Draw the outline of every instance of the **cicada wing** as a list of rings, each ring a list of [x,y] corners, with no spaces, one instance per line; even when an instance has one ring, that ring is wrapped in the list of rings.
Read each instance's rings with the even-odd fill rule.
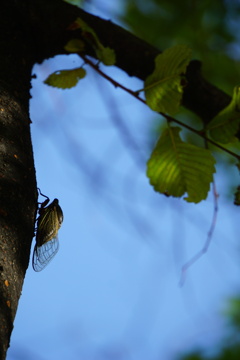
[[[45,242],[43,245],[39,246],[35,245],[33,254],[32,263],[33,269],[37,272],[38,272],[44,269],[56,254],[59,248],[59,243],[57,235],[56,237],[55,237],[49,241]]]

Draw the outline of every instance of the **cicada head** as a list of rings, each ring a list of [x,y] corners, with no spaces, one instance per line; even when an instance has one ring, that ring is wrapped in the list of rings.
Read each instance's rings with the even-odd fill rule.
[[[58,199],[54,199],[48,206],[45,205],[49,202],[46,199],[39,210],[39,216],[37,220],[36,243],[34,249],[32,264],[35,271],[40,271],[47,265],[57,252],[59,247],[58,236],[57,238],[59,228],[60,228],[63,221],[63,213],[59,203]]]

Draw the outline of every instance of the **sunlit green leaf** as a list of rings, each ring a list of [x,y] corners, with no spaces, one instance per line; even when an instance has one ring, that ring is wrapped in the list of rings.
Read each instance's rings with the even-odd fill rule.
[[[44,82],[48,85],[59,88],[63,89],[70,88],[74,87],[78,82],[78,81],[86,76],[86,72],[85,69],[81,68],[75,68],[77,69],[65,70],[57,71],[50,75]]]
[[[211,137],[215,140],[222,143],[228,143],[233,141],[234,137],[239,130],[240,118],[240,86],[237,86],[234,88],[232,100],[229,105],[220,112],[208,125],[208,129]]]
[[[156,57],[155,62],[155,71],[145,80],[145,95],[148,106],[154,111],[172,114],[176,113],[178,111],[181,101],[183,92],[182,83],[182,76],[185,72],[191,58],[191,49],[184,45],[177,45],[165,51]]]
[[[200,353],[195,352],[197,353],[192,353],[192,354],[181,357],[179,360],[206,360],[206,358],[202,357],[201,353],[199,352]],[[211,360],[213,360],[212,358]]]
[[[176,126],[165,130],[162,134],[147,164],[147,174],[154,189],[158,192],[176,197],[180,197],[186,193],[189,195],[183,199],[189,202],[197,203],[206,198],[213,178],[215,160],[209,150],[205,149],[183,142],[178,133],[182,130]]]

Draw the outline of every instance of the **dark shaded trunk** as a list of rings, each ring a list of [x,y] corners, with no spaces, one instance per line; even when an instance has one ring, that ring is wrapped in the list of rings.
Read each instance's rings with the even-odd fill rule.
[[[0,321],[0,359],[5,359],[7,349],[9,345],[10,337],[26,270],[28,266],[31,243],[34,233],[34,225],[37,200],[35,172],[34,166],[30,133],[29,104],[29,97],[32,63],[32,58],[30,50],[29,37],[25,35],[28,30],[22,21],[20,12],[16,10],[13,0],[1,3],[0,18],[1,29],[0,44],[1,53],[0,58],[0,220]]]

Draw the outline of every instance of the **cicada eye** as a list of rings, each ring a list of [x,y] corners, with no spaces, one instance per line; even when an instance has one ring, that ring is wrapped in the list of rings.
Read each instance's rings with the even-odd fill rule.
[[[39,211],[39,216],[37,220],[36,243],[34,249],[32,264],[35,271],[41,271],[51,260],[57,252],[59,247],[58,236],[57,238],[59,227],[60,229],[63,219],[63,213],[58,201],[58,199],[54,199],[47,207],[46,205],[50,199],[47,198],[41,205]]]

